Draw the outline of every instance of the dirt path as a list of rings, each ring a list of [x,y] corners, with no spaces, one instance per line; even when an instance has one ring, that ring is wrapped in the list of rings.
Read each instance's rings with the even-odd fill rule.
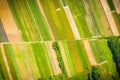
[[[8,75],[10,80],[13,80],[12,73],[11,73],[9,64],[7,60],[6,53],[5,52],[2,44],[0,44],[1,50],[2,52],[2,56],[4,60],[6,66],[7,72],[8,70]]]
[[[75,22],[71,12],[69,6],[65,6],[64,8],[62,0],[60,0],[61,3],[64,9],[66,15],[69,22],[74,35],[76,40],[79,40],[81,38],[78,30]]]
[[[18,30],[14,20],[12,14],[8,5],[7,0],[0,0],[0,17],[4,27],[5,31],[10,42],[21,42],[22,40],[22,39],[19,33],[19,30]]]
[[[87,53],[88,58],[92,66],[93,65],[97,65],[97,63],[94,55],[89,42],[88,40],[83,40],[83,42],[85,49]]]
[[[105,32],[107,36],[112,35],[112,30],[111,32],[110,25],[109,24],[106,16],[101,3],[100,0],[96,0],[96,3],[99,10],[99,12],[101,16],[101,20],[103,24],[105,31]],[[112,12],[113,12],[113,11],[112,10]]]
[[[47,48],[48,52],[48,54],[50,58],[52,65],[53,71],[54,69],[54,74],[56,75],[60,73],[61,73],[61,69],[60,69],[59,65],[56,54],[55,50],[52,48],[53,42],[47,42],[46,47],[47,45],[48,50]]]
[[[100,0],[101,3],[105,12],[106,16],[111,28],[113,35],[118,36],[119,36],[119,33],[116,25],[112,14],[108,12],[110,12],[111,11],[107,2],[107,0]]]
[[[52,40],[56,40],[55,39],[50,26],[48,22],[47,18],[45,14],[41,4],[40,1],[41,0],[37,0],[38,5],[43,16],[47,24],[50,34],[52,38]]]
[[[65,52],[61,41],[58,42],[60,49],[61,53],[64,63],[67,73],[68,77],[71,77],[72,76],[70,68],[66,57],[66,53]]]

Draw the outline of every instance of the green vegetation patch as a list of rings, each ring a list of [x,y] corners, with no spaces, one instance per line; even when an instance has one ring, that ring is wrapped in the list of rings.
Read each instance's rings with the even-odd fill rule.
[[[120,78],[120,40],[116,37],[110,37],[108,40],[108,45],[112,53],[114,62],[115,62],[117,70],[119,76]]]
[[[63,60],[59,47],[58,43],[56,42],[54,42],[52,46],[52,47],[56,52],[57,59],[59,64],[60,69],[61,67],[62,73],[66,75],[67,74],[66,71]]]
[[[108,3],[110,7],[111,11],[114,10],[115,10],[115,8],[112,0],[107,0]]]
[[[37,44],[32,44],[31,43],[32,47],[36,61],[39,71],[39,72],[41,76],[41,78],[49,79],[51,76],[50,68],[49,67],[46,56],[47,52],[46,54],[44,49],[45,45],[42,43],[35,43]]]

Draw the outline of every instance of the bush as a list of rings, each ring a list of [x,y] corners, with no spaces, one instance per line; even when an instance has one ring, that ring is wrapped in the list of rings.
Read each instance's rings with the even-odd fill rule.
[[[56,52],[57,59],[59,63],[59,67],[61,68],[62,72],[62,73],[66,75],[66,72],[64,64],[61,53],[59,47],[58,43],[56,42],[54,42],[52,46],[52,47]]]
[[[100,73],[99,75],[97,67],[93,66],[92,65],[91,73],[88,73],[88,80],[98,80],[100,77]]]

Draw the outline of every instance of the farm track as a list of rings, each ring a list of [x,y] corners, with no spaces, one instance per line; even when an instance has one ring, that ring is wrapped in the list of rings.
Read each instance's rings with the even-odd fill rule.
[[[52,42],[57,41],[68,41],[66,42],[76,41],[74,40],[52,40],[48,41],[35,41],[23,42],[1,42],[0,44],[26,44],[24,43],[28,44],[33,43],[38,43],[49,42],[54,41]],[[79,41],[86,40],[90,41],[91,40],[95,40],[104,39],[108,39],[110,37],[108,36],[104,37],[100,36],[93,36],[95,37],[87,38],[83,38],[79,39]],[[120,36],[115,36],[119,38],[120,38]]]
[[[66,7],[62,6],[64,7],[64,12],[65,10],[66,15],[71,26],[71,28],[75,37],[76,41],[77,40],[81,38],[78,31],[76,24],[74,20],[71,12],[69,6],[64,6]]]
[[[105,13],[108,21],[110,25],[113,35],[118,36],[119,36],[119,31],[118,33],[117,27],[112,14],[108,12],[110,12],[109,4],[108,6],[107,0],[100,0],[103,7]]]
[[[90,45],[89,41],[85,40],[83,42],[85,49],[87,53],[88,58],[92,66],[93,65],[97,65],[97,62],[94,55]]]
[[[100,15],[101,13],[101,19],[105,30],[104,30],[106,34],[107,35],[111,36],[112,34],[112,29],[111,31],[110,26],[105,13],[104,11],[101,3],[100,0],[95,0],[98,5],[97,5],[100,10],[99,11]]]

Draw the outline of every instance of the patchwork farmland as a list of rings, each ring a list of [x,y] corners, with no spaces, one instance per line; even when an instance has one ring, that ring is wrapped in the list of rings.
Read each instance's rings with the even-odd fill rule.
[[[120,27],[119,0],[115,1],[116,0],[0,0],[0,80],[119,80],[120,78]]]

